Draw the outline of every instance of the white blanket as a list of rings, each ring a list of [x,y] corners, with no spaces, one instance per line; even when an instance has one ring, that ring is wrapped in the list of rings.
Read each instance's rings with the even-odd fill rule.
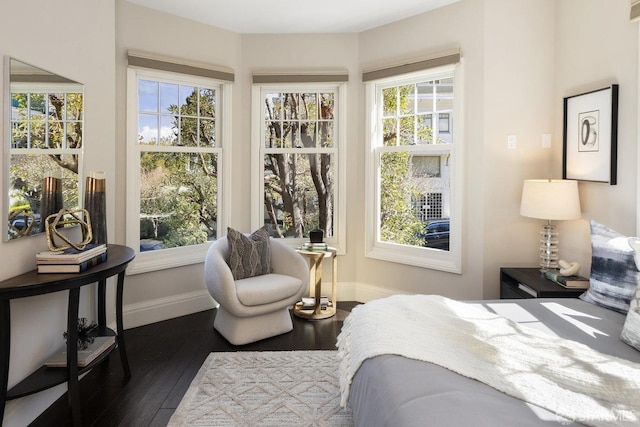
[[[346,406],[352,379],[362,362],[368,358],[384,354],[396,354],[409,358],[433,363],[470,378],[478,380],[502,392],[586,425],[603,426],[627,426],[640,424],[640,364],[600,353],[580,343],[552,336],[481,309],[439,296],[413,295],[398,295],[357,306],[346,319],[338,340],[342,405]]]

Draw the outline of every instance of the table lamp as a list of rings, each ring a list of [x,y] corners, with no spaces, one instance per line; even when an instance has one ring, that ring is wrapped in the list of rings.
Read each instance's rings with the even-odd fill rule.
[[[521,203],[520,215],[528,217],[547,220],[540,232],[540,250],[539,263],[542,271],[558,268],[558,233],[555,226],[551,224],[551,220],[567,220],[580,218],[581,214],[577,181],[572,180],[536,179],[524,181]]]

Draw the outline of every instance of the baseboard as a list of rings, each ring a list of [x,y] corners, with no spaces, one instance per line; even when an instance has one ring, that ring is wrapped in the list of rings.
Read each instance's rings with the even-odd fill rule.
[[[123,321],[125,329],[141,326],[210,309],[215,307],[214,301],[207,290],[203,290],[162,298],[154,299],[139,303],[130,304],[123,307]]]
[[[366,302],[377,299],[384,298],[389,296],[398,294],[398,290],[392,289],[384,288],[364,283],[356,282],[338,282],[337,287],[337,301],[349,301]],[[323,283],[323,293],[330,289],[330,283]]]
[[[399,292],[395,289],[384,288],[364,283],[356,283],[355,296],[354,300],[356,301],[365,303],[374,300],[388,297],[393,295],[402,294],[405,292]]]
[[[215,304],[208,291],[203,290],[162,298],[154,299],[139,303],[130,304],[123,307],[124,327],[126,329],[145,325],[214,308]],[[397,290],[385,288],[358,282],[338,282],[337,301],[351,301],[366,302],[398,294]],[[323,283],[323,291],[330,290],[330,283]]]

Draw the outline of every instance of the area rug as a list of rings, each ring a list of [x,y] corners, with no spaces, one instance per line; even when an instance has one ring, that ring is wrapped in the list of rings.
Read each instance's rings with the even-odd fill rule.
[[[222,352],[210,354],[197,374],[168,424],[169,427],[198,426],[344,426],[354,426],[350,409],[341,408],[338,374],[338,362],[336,351],[286,351],[268,352]]]

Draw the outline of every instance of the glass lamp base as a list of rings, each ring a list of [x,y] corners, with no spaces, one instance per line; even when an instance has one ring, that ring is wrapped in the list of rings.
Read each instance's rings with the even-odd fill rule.
[[[550,224],[550,222],[542,226],[540,233],[540,245],[539,264],[541,268],[541,271],[545,271],[558,268],[558,233],[555,226]]]

